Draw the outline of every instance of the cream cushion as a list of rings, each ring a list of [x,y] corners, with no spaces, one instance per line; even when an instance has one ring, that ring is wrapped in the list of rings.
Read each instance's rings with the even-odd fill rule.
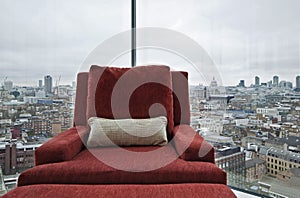
[[[94,117],[89,118],[88,123],[91,129],[87,142],[87,147],[96,147],[103,146],[101,147],[110,146],[116,146],[147,145],[157,145],[162,146],[168,144],[166,128],[167,124],[167,118],[163,116],[158,117],[145,119],[110,119]]]

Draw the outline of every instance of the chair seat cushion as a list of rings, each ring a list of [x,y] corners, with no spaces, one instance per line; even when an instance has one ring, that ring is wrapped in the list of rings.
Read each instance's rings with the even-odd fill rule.
[[[149,146],[147,147],[127,147],[126,149],[135,155],[125,155],[118,150],[120,148],[107,148],[84,150],[71,160],[62,162],[40,165],[32,168],[24,172],[19,176],[18,183],[19,186],[34,184],[155,184],[178,183],[215,183],[226,184],[226,173],[222,170],[218,168],[215,164],[207,162],[190,162],[179,159],[176,152],[173,147],[163,147],[167,149],[161,151],[160,154],[148,155],[162,147],[156,146]],[[157,167],[161,162],[170,160],[172,162],[161,167]],[[101,158],[117,167],[114,168],[102,162]]]
[[[39,185],[25,186],[19,187],[11,191],[2,197],[5,198],[11,198],[28,197],[33,198],[56,197],[64,198],[69,197],[75,198],[88,197],[112,198],[131,197],[157,197],[174,198],[191,197],[198,198],[202,197],[219,198],[232,198],[236,197],[232,191],[226,185],[218,184],[193,184],[190,183],[186,184],[168,184],[146,185],[57,185],[53,184],[45,185]]]

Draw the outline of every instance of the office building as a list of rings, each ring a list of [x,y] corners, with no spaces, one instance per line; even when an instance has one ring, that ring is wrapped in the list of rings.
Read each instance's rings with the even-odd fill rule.
[[[13,82],[11,81],[5,81],[4,84],[4,89],[9,91],[10,90],[13,88]]]
[[[292,89],[293,85],[292,86],[292,82],[287,81],[283,80],[284,81],[280,81],[279,86],[279,87],[287,89]]]
[[[237,86],[241,87],[245,87],[245,81],[244,80],[240,80],[239,85]]]
[[[279,83],[279,77],[277,76],[273,76],[273,85],[274,87],[278,87]]]
[[[255,76],[255,85],[257,88],[260,84],[260,78],[257,76]]]
[[[43,84],[42,80],[39,80],[38,83],[39,88],[42,88]]]
[[[299,74],[296,78],[296,90],[294,90],[300,92],[300,77]]]
[[[51,94],[52,92],[52,77],[49,75],[48,75],[44,77],[44,83],[46,96],[50,96],[48,95]]]

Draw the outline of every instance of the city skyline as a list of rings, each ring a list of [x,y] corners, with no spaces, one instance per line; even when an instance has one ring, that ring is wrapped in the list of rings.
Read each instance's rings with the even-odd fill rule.
[[[293,86],[293,88],[296,88],[297,86],[297,77],[299,80],[300,76],[300,75],[297,75],[293,78],[295,79],[281,79],[279,75],[274,75],[271,79],[261,80],[260,76],[258,75],[254,76],[252,82],[248,82],[243,79],[239,79],[235,84],[229,85],[220,85],[223,86],[238,86],[241,80],[243,80],[246,87],[248,87],[252,85],[256,85],[256,77],[258,77],[260,83],[258,84],[271,82],[274,84],[274,77],[279,77],[278,81],[279,79],[278,86],[281,81],[291,82]],[[22,87],[22,86],[41,87],[45,87],[45,78],[47,77],[51,77],[52,83],[51,88],[55,87],[56,85],[56,81],[60,80],[59,77],[54,77],[48,74],[40,78],[35,80],[37,82],[34,84],[29,84],[23,83],[17,84],[12,80],[7,77],[9,76],[5,76],[5,81],[3,81],[1,82],[1,86],[5,86],[4,82],[12,82],[13,84],[13,86],[18,86]],[[70,85],[72,86],[75,81],[74,79],[72,82],[69,82],[59,83],[59,85]],[[192,86],[201,84],[205,85],[201,82],[196,84],[189,83],[189,85],[193,85]],[[209,86],[210,82],[209,81],[207,85],[204,86]],[[298,79],[298,86],[300,82]]]

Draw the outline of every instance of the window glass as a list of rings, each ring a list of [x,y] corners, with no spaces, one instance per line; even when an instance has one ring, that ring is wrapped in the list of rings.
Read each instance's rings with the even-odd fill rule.
[[[168,65],[175,70],[187,70],[189,74],[191,111],[192,115],[192,126],[208,141],[215,146],[216,153],[221,152],[221,148],[227,148],[233,152],[226,154],[226,162],[217,165],[227,171],[228,184],[240,188],[269,196],[275,193],[279,196],[293,197],[298,190],[293,179],[297,177],[293,168],[300,164],[294,159],[299,158],[300,90],[300,24],[297,20],[300,16],[298,10],[300,2],[292,0],[283,1],[279,0],[224,0],[189,0],[185,1],[175,0],[160,1],[156,0],[138,1],[137,10],[137,28],[154,27],[165,28],[169,30],[182,33],[197,43],[207,53],[213,64],[201,64],[200,69],[193,59],[188,59],[185,55],[163,48],[148,47],[137,50],[137,65],[144,64],[159,63]],[[232,153],[239,154],[241,161],[241,169],[237,173],[228,168],[232,162],[236,163],[239,159],[232,158]],[[159,39],[156,37],[152,38],[138,33],[137,38],[138,42]],[[265,191],[263,184],[281,187],[275,192]],[[177,45],[186,48],[185,44],[175,37],[171,46]],[[188,54],[197,54],[203,57],[203,50],[195,51],[192,45]],[[288,180],[279,179],[281,175],[294,175],[292,179]],[[277,162],[281,163],[283,168],[278,169]],[[250,172],[254,168],[256,172],[256,177]],[[215,67],[212,72],[206,69]],[[161,34],[168,40],[168,36]],[[291,188],[287,187],[292,183]]]
[[[31,0],[27,1],[15,0],[4,0],[0,2],[0,18],[1,30],[0,37],[1,43],[0,56],[1,84],[3,84],[3,80],[12,81],[16,85],[37,85],[39,80],[48,74],[57,79],[61,75],[60,83],[65,84],[71,84],[80,66],[91,51],[107,39],[116,34],[130,29],[130,1],[126,1],[118,0],[114,1],[102,0],[74,1],[68,0],[64,1],[52,0]],[[122,61],[122,65],[130,65],[130,55]]]
[[[121,32],[130,30],[130,1],[118,0],[111,1],[107,0],[25,0],[0,0],[0,117],[0,166],[0,180],[3,172],[6,178],[5,185],[8,190],[15,187],[19,173],[34,166],[34,150],[51,138],[72,126],[76,84],[76,76],[79,71],[88,71],[89,66],[82,63],[106,65],[109,61],[115,65],[130,66],[130,53],[115,54],[114,59],[104,62],[93,61],[93,58],[105,54],[93,54],[96,56],[90,56],[94,49],[100,48],[106,40]],[[122,39],[130,44],[130,36]],[[1,193],[5,193],[5,189],[0,189]],[[116,49],[119,44],[113,45]]]

